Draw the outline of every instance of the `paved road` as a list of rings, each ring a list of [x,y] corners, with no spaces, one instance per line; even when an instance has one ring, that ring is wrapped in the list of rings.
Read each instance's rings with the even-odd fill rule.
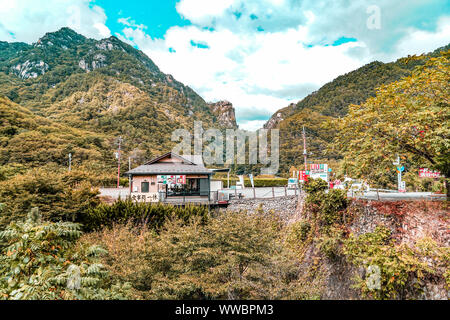
[[[403,200],[429,200],[434,199],[441,200],[445,200],[445,196],[436,196],[429,192],[421,192],[399,193],[394,192],[390,193],[384,192],[379,192],[380,200],[390,201]],[[115,199],[129,197],[129,189],[125,188],[117,189],[105,188],[100,190],[101,196],[109,196]],[[292,196],[298,194],[298,190],[287,190],[283,187],[277,187],[273,189],[275,197],[284,197],[285,195]],[[273,198],[272,188],[256,188],[255,190],[256,198]],[[376,191],[371,191],[363,194],[349,193],[348,196],[362,199],[377,200],[378,197]],[[254,198],[253,189],[247,187],[246,189],[237,191],[243,194],[245,199],[250,199]],[[234,194],[234,190],[228,190],[228,192]]]
[[[108,196],[114,199],[122,198],[126,198],[129,194],[129,188],[123,188],[119,189],[113,188],[101,188],[100,191],[101,196]],[[257,198],[273,198],[272,188],[255,188],[255,193]],[[291,196],[298,195],[299,191],[291,190],[286,190],[286,193],[284,187],[278,187],[274,189],[274,193],[275,197],[282,197],[286,195]],[[254,197],[253,189],[247,188],[243,190],[237,190],[237,193],[242,193],[246,199]],[[229,193],[234,194],[234,190],[227,190]]]
[[[406,193],[392,192],[393,193],[379,192],[380,200],[390,201],[405,200],[444,200],[446,199],[445,195],[436,195],[430,192],[410,192]],[[377,200],[378,198],[376,191],[370,191],[363,194],[353,194],[353,196],[360,199]],[[349,193],[348,196],[352,198],[352,193]]]

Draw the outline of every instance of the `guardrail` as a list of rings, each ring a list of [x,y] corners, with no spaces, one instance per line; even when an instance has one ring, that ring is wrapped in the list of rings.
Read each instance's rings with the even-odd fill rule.
[[[399,193],[399,191],[398,190],[382,189],[375,189],[371,188],[370,187],[369,192],[376,192],[391,193]]]

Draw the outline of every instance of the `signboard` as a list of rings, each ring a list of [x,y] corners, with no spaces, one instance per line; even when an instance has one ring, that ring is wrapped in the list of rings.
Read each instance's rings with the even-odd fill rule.
[[[434,171],[430,170],[427,168],[423,168],[419,170],[419,177],[422,178],[439,178],[443,177],[441,173],[438,171]]]
[[[131,200],[135,202],[141,202],[146,203],[159,202],[159,193],[132,193],[131,196]]]
[[[243,190],[245,187],[244,180],[244,176],[242,175],[240,175],[238,176],[240,184],[242,187]]]
[[[249,174],[249,178],[251,182],[252,188],[254,188],[254,181],[253,174]]]
[[[402,181],[400,185],[399,192],[406,192],[406,182],[404,181]]]
[[[310,168],[311,173],[319,173],[328,172],[328,164],[312,164],[311,163]]]
[[[157,180],[158,184],[170,185],[177,184],[182,184],[182,185],[186,184],[186,177],[185,175],[177,176],[168,176],[162,175],[164,176],[157,176]]]
[[[180,184],[185,185],[186,183],[186,176],[184,175],[180,176],[177,176],[177,184]]]
[[[328,164],[311,164],[310,167],[310,177],[313,179],[321,179],[328,183],[329,177],[329,171]]]
[[[309,172],[307,171],[300,171],[299,174],[299,181],[304,181],[304,182],[308,181],[308,176]]]
[[[328,182],[328,174],[327,172],[323,173],[319,172],[313,172],[315,173],[311,173],[310,177],[313,179],[321,179],[325,181],[326,182]]]

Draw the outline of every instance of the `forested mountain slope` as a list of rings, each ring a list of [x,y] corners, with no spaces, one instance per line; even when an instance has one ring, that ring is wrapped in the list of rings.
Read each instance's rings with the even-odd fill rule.
[[[376,89],[382,85],[397,81],[406,76],[410,75],[412,70],[423,63],[430,56],[438,56],[440,52],[450,49],[450,44],[429,54],[418,58],[403,58],[391,63],[373,62],[345,75],[340,76],[300,101],[276,112],[264,127],[268,129],[276,128],[280,129],[281,165],[283,171],[289,170],[290,165],[299,165],[303,163],[303,144],[301,139],[302,127],[306,127],[308,147],[308,151],[312,153],[311,158],[316,159],[339,159],[340,155],[326,152],[327,146],[332,140],[335,134],[334,129],[323,125],[330,119],[345,116],[349,105],[354,104],[358,105],[364,102],[370,97],[375,96]]]
[[[21,106],[21,112],[31,119],[35,116],[50,119],[53,125],[60,123],[67,127],[91,132],[104,138],[100,148],[105,154],[107,162],[113,159],[117,138],[122,135],[124,156],[132,156],[137,163],[172,149],[171,134],[177,128],[192,128],[195,120],[202,120],[205,127],[222,127],[219,114],[189,87],[177,81],[170,75],[162,73],[154,62],[140,51],[114,37],[107,38],[99,41],[87,38],[68,28],[63,28],[56,32],[48,33],[33,44],[0,42],[0,94],[10,100],[2,99],[2,106],[7,110],[13,101]],[[39,150],[40,139],[35,139],[35,149]],[[11,144],[3,146],[5,152],[10,152]],[[41,154],[42,160],[54,161],[49,157]],[[78,159],[78,151],[74,150],[74,160]],[[234,118],[231,127],[237,127]]]
[[[66,126],[37,115],[4,97],[0,96],[0,180],[2,180],[1,171],[6,174],[10,171],[26,169],[51,165],[68,166],[68,154],[72,153],[74,157],[74,163],[83,164],[92,164],[101,162],[103,167],[113,164],[108,160],[108,145],[105,135],[95,133]]]

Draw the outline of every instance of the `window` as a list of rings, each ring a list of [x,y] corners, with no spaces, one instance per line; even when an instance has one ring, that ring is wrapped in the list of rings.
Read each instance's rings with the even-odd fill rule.
[[[149,193],[149,182],[142,182],[141,185],[141,193]]]

